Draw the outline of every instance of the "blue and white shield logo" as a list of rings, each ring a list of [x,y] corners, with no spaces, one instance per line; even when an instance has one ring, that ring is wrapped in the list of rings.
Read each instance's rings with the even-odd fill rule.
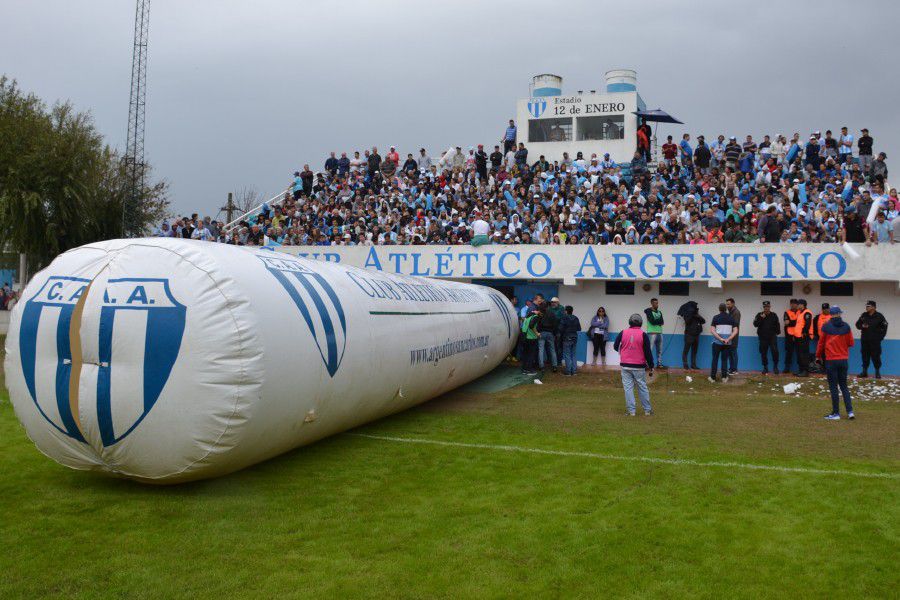
[[[281,284],[299,310],[317,346],[319,353],[330,376],[334,377],[340,366],[346,346],[346,318],[340,300],[331,285],[319,274],[301,263],[290,258],[261,255],[257,257],[265,264],[267,269]]]
[[[547,107],[547,103],[545,99],[539,98],[532,98],[528,103],[528,110],[531,115],[535,118],[539,118],[545,111]]]
[[[154,406],[166,383],[179,353],[185,325],[186,308],[173,298],[166,279],[123,278],[108,280],[100,308],[99,331],[99,367],[97,373],[96,399],[97,421],[103,446],[108,447],[122,440],[136,428]],[[51,276],[33,297],[25,302],[19,335],[22,367],[28,390],[39,412],[57,430],[78,441],[86,442],[79,420],[78,386],[82,363],[80,332],[81,321],[79,302],[91,283],[89,279]],[[128,369],[127,358],[142,356],[138,370],[143,394],[134,408],[132,394],[113,403],[114,390],[111,383],[119,351],[121,369]],[[56,373],[52,386],[42,380],[49,369]],[[128,328],[117,334],[117,321],[128,321]],[[128,406],[130,410],[114,415],[113,405],[119,407]],[[135,336],[134,331],[140,325],[143,336]]]

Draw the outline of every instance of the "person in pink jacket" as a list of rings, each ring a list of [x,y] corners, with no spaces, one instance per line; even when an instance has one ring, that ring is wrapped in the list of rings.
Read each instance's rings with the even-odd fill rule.
[[[653,358],[649,336],[642,329],[643,319],[641,315],[636,313],[629,318],[629,327],[618,334],[614,344],[614,350],[620,354],[620,361],[621,373],[627,408],[629,416],[635,416],[636,410],[634,387],[638,387],[638,393],[644,412],[648,416],[652,414],[649,391],[646,380],[646,373],[652,374]]]

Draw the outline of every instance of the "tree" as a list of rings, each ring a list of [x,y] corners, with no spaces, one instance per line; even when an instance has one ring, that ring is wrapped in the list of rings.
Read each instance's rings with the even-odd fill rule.
[[[70,103],[57,103],[49,109],[36,95],[23,93],[14,82],[3,76],[0,80],[0,181],[0,240],[4,241],[7,250],[24,253],[35,266],[45,265],[58,254],[76,246],[122,236],[122,210],[127,191],[124,164],[121,156],[107,145],[97,130],[89,113],[76,111]],[[143,191],[139,220],[141,229],[145,231],[165,213],[168,203],[166,181],[146,185]]]

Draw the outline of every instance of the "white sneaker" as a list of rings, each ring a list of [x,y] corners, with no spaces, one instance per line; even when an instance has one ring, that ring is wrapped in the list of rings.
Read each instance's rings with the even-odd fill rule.
[[[629,412],[628,415],[629,416],[633,417],[637,415],[636,414],[635,412]]]
[[[716,383],[716,379],[708,375],[707,380],[712,383]]]
[[[829,414],[824,417],[827,420],[840,420],[841,418],[839,414]]]
[[[728,378],[727,376],[722,378],[722,383],[727,383],[729,380],[729,376]]]
[[[853,412],[849,412],[847,418],[851,420],[854,420],[855,418],[855,416]]]

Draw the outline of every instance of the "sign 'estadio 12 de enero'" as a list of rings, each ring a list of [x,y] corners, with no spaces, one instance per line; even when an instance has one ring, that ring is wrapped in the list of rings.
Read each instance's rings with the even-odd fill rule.
[[[14,310],[6,343],[6,379],[16,414],[39,449],[58,462],[76,469],[91,469],[148,482],[171,483],[221,475],[430,399],[490,371],[506,357],[517,341],[517,318],[511,305],[501,293],[480,286],[368,271],[260,250],[174,239],[113,240],[81,247],[61,255],[31,281]]]

